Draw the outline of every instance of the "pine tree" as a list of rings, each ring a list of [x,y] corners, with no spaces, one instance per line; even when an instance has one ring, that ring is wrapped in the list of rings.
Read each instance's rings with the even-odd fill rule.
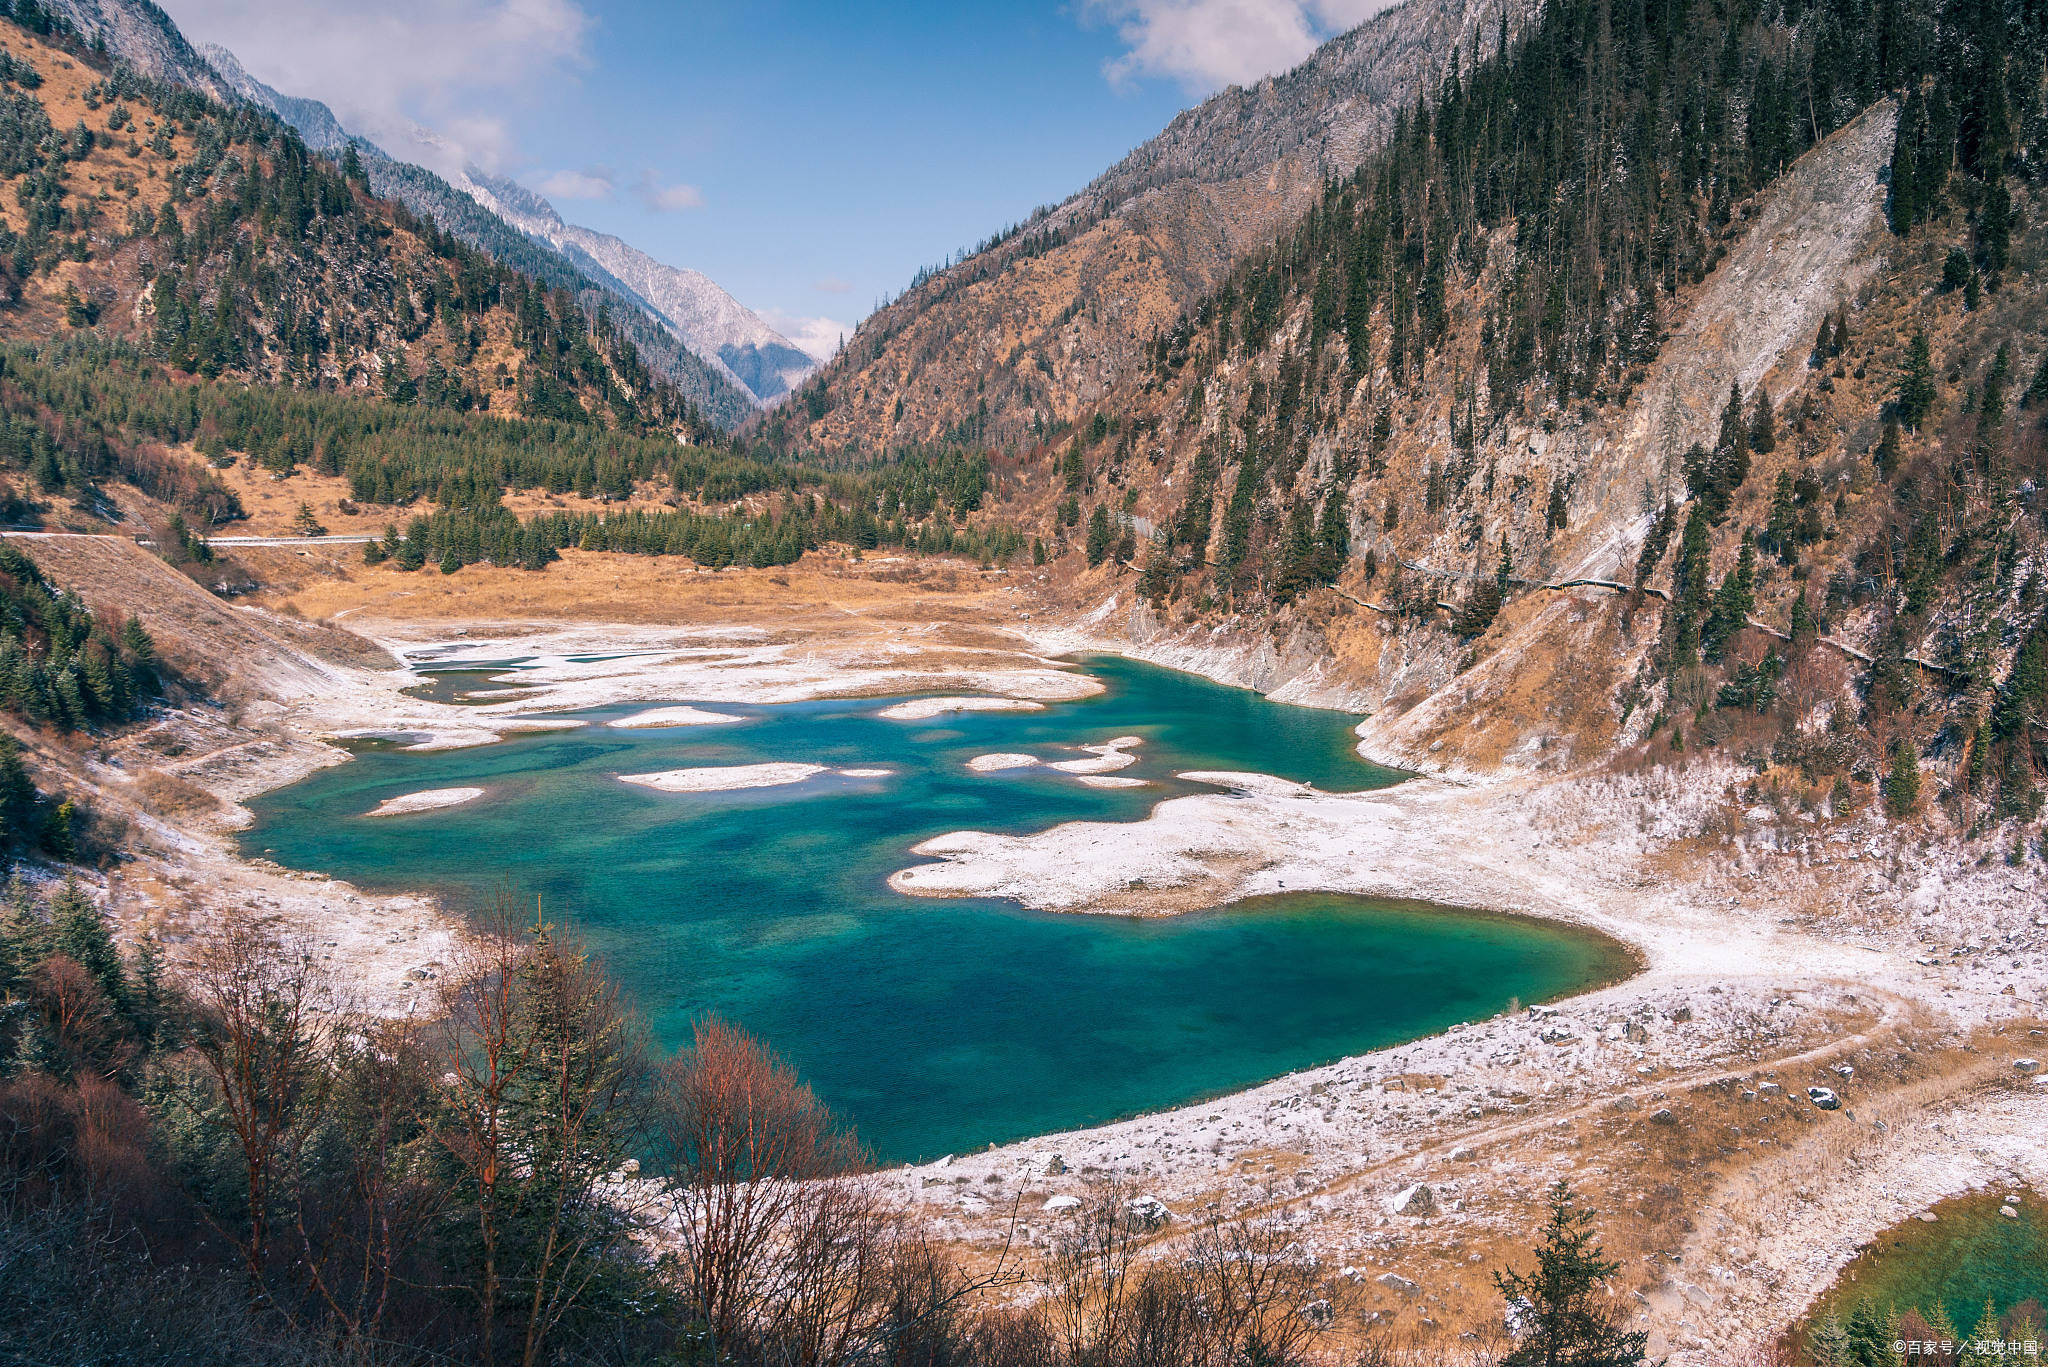
[[[1813,1329],[1808,1340],[1808,1353],[1814,1367],[1850,1367],[1848,1334],[1838,1314],[1830,1310]]]
[[[1912,743],[1903,738],[1894,742],[1889,770],[1881,785],[1887,813],[1898,820],[1908,817],[1917,809],[1921,784],[1918,757]]]
[[[1752,450],[1758,453],[1767,454],[1774,451],[1776,446],[1775,414],[1771,399],[1766,388],[1760,384],[1757,391],[1749,432],[1749,443]]]
[[[71,862],[77,859],[76,829],[78,814],[75,802],[65,797],[49,808],[41,834],[41,847],[53,858],[63,862]]]
[[[1619,1263],[1605,1258],[1594,1239],[1592,1212],[1580,1209],[1569,1185],[1561,1179],[1549,1191],[1550,1213],[1532,1272],[1494,1273],[1495,1284],[1508,1303],[1511,1319],[1523,1329],[1517,1344],[1501,1361],[1501,1367],[1636,1367],[1644,1358],[1648,1334],[1625,1330],[1614,1308],[1598,1299],[1601,1283],[1619,1269]]]
[[[1086,538],[1086,562],[1091,569],[1097,566],[1108,556],[1114,540],[1115,532],[1105,505],[1097,504],[1089,516]]]
[[[128,990],[124,966],[102,912],[73,879],[68,879],[50,903],[53,949],[78,962],[95,979],[110,1001],[121,1007],[128,1001]]]
[[[1905,426],[1917,429],[1932,410],[1936,393],[1930,342],[1923,328],[1917,331],[1908,346],[1906,368],[1899,383],[1895,405],[1896,416]]]
[[[1736,566],[1726,576],[1716,594],[1702,640],[1703,653],[1708,660],[1718,660],[1729,641],[1745,627],[1749,613],[1753,610],[1756,567],[1756,540],[1753,532],[1745,532]]]

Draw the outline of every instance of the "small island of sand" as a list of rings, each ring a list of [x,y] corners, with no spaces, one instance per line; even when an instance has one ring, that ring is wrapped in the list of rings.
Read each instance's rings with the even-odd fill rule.
[[[483,795],[485,789],[478,787],[459,787],[421,791],[389,799],[364,815],[372,817],[385,817],[438,809],[467,803]]]
[[[1036,766],[1040,763],[1036,756],[1020,753],[994,753],[977,756],[967,761],[966,768],[977,773],[989,773]]]
[[[1099,745],[1085,745],[1078,748],[1088,753],[1092,758],[1052,762],[1049,767],[1064,773],[1075,775],[1101,774],[1125,768],[1136,762],[1138,756],[1128,753],[1129,748],[1142,744],[1142,737],[1121,736]]]
[[[789,785],[803,781],[825,771],[827,766],[793,762],[769,762],[747,765],[699,767],[643,774],[620,775],[621,782],[668,792],[718,792]]]
[[[607,727],[618,729],[648,729],[737,723],[747,719],[741,716],[704,710],[689,706],[671,706],[648,710],[606,722]]]
[[[908,700],[882,710],[877,715],[890,720],[921,721],[956,712],[1033,711],[1043,709],[1044,703],[1016,698],[977,696],[949,696]]]

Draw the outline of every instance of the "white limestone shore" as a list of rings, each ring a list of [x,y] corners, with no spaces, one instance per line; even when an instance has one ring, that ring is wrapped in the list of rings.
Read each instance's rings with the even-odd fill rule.
[[[486,790],[480,787],[456,787],[443,789],[426,790],[389,799],[364,815],[368,817],[386,817],[439,809],[465,804],[482,796]]]
[[[826,771],[827,766],[793,762],[767,762],[747,765],[696,767],[642,774],[620,775],[621,782],[667,792],[719,792],[782,786],[798,783]]]
[[[907,700],[881,710],[877,715],[890,720],[913,721],[929,720],[946,714],[964,712],[1033,711],[1043,710],[1044,703],[1021,698],[974,696],[949,696]]]
[[[748,719],[737,715],[714,712],[685,705],[679,705],[648,710],[606,722],[607,727],[618,729],[652,729],[740,723]]]

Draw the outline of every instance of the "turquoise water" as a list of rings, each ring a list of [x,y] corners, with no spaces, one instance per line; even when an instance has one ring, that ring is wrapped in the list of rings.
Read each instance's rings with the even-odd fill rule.
[[[1998,1215],[2007,1187],[1995,1193],[1977,1193],[1935,1206],[1937,1220],[1929,1224],[1914,1217],[1883,1232],[1851,1261],[1790,1338],[1803,1351],[1815,1326],[1831,1312],[1848,1322],[1859,1304],[1868,1303],[1882,1320],[1892,1311],[1916,1311],[1932,1322],[1939,1306],[1959,1335],[1972,1335],[1988,1300],[1995,1315],[2012,1317],[2001,1330],[2017,1338],[2016,1319],[2026,1318],[2038,1337],[2043,1309],[2048,1307],[2048,1216],[2044,1216],[2042,1195],[2029,1189],[2013,1206],[2017,1219]]]
[[[921,839],[962,828],[1026,834],[1071,819],[1138,821],[1163,797],[1204,790],[1171,777],[1184,769],[1254,769],[1346,792],[1387,785],[1399,776],[1356,759],[1348,719],[1121,659],[1088,661],[1105,694],[1028,713],[953,714],[920,724],[880,719],[881,699],[710,708],[749,717],[745,724],[632,731],[594,726],[460,751],[412,754],[381,746],[258,801],[244,849],[380,889],[430,887],[471,906],[502,891],[578,928],[622,981],[665,1046],[682,1041],[695,1014],[715,1010],[772,1042],[885,1160],[929,1157],[1189,1101],[1591,984],[1625,970],[1615,946],[1572,930],[1520,921],[1326,895],[1286,896],[1201,915],[1149,920],[1034,913],[1000,901],[901,898],[884,884]],[[821,776],[800,785],[717,794],[668,794],[621,783],[617,775],[771,760],[892,768],[888,779]],[[1025,750],[1053,760],[1121,734],[1146,740],[1127,776],[1152,780],[1150,788],[1101,791],[1045,770],[976,775],[963,766],[975,754]],[[390,796],[457,785],[487,788],[472,805],[373,821],[360,816]],[[580,714],[598,721],[643,710],[644,704]]]

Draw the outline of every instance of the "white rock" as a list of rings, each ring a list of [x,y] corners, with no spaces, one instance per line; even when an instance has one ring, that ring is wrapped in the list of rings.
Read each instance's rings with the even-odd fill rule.
[[[1433,1193],[1426,1184],[1417,1183],[1396,1194],[1390,1203],[1392,1213],[1414,1217],[1425,1217],[1435,1212],[1435,1201]]]

